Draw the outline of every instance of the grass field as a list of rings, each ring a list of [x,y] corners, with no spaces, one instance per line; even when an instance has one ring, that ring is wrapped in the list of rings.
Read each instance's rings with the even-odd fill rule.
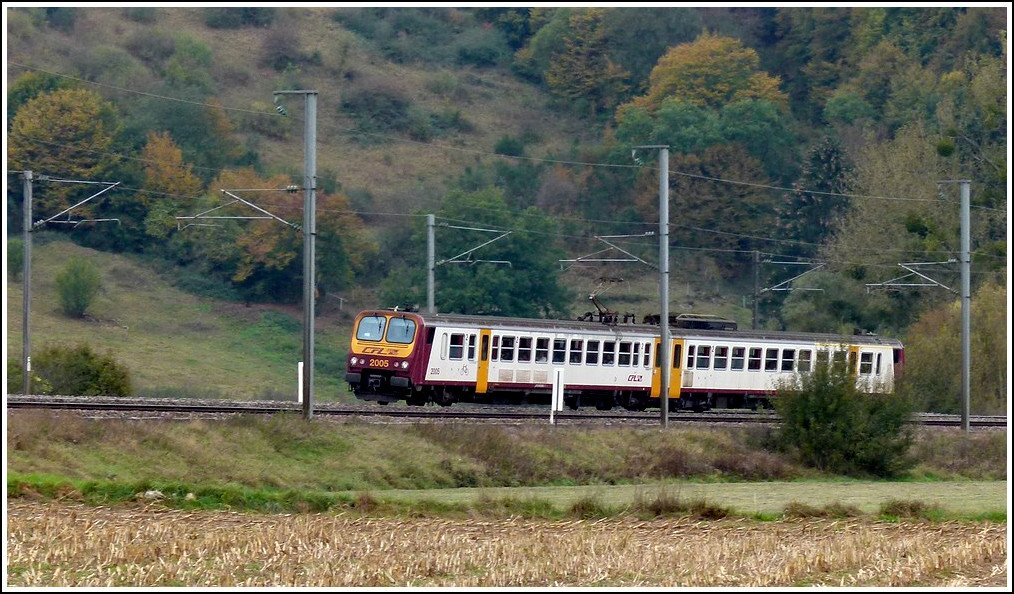
[[[763,523],[742,519],[698,521],[680,517],[636,522],[628,519],[550,521],[524,518],[451,520],[436,518],[361,517],[338,514],[255,515],[227,512],[172,511],[151,507],[89,507],[65,503],[17,502],[8,505],[7,585],[23,587],[501,587],[780,587],[803,586],[862,587],[1010,587],[1005,525],[996,523],[803,519]]]
[[[1008,481],[1006,432],[921,431],[912,450],[917,466],[898,481],[860,480],[816,472],[762,446],[765,430],[444,424],[391,425],[317,420],[308,423],[295,414],[197,421],[87,419],[77,414],[14,410],[7,411],[6,457],[7,585],[29,587],[333,586],[339,587],[774,587],[803,586],[910,587],[1001,587],[1008,581],[1007,552]]]

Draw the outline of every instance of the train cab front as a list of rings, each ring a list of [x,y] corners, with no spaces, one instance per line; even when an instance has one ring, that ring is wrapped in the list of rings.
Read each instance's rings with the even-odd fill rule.
[[[422,325],[420,316],[410,313],[391,311],[368,311],[359,314],[354,322],[345,378],[351,389],[358,399],[377,402],[382,404],[410,398],[413,392],[414,356],[417,336]]]

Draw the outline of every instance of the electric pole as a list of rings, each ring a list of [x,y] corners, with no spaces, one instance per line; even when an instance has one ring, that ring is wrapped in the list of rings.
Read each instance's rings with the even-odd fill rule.
[[[303,265],[304,287],[303,293],[304,307],[303,315],[304,321],[302,387],[302,410],[304,418],[309,421],[312,417],[312,407],[314,371],[314,326],[315,304],[315,258],[316,148],[316,107],[318,91],[313,90],[292,90],[288,91],[275,91],[274,96],[285,94],[304,94],[305,102],[304,154],[304,213],[303,224],[304,244]],[[284,108],[278,107],[278,111],[284,115]]]

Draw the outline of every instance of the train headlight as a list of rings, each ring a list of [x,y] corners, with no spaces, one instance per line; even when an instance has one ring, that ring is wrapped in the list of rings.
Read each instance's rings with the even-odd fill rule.
[[[354,356],[350,358],[350,364],[353,365],[353,366],[358,364],[359,363],[359,359],[356,357]]]
[[[403,370],[407,370],[409,366],[409,365],[408,361],[402,361],[400,365]]]

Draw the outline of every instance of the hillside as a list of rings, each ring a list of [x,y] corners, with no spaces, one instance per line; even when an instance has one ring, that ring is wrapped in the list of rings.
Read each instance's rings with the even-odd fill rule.
[[[492,155],[495,143],[503,136],[538,135],[530,149],[537,156],[594,138],[595,132],[577,118],[549,108],[549,95],[500,69],[448,66],[433,70],[416,64],[400,64],[383,59],[374,48],[332,19],[334,8],[279,8],[272,28],[213,29],[206,26],[202,8],[158,8],[151,22],[132,22],[122,8],[90,8],[78,10],[72,34],[47,29],[44,36],[22,31],[9,40],[7,61],[63,72],[74,72],[83,60],[111,60],[109,54],[121,54],[136,36],[173,34],[190,37],[209,48],[213,57],[211,72],[217,83],[215,96],[227,109],[247,147],[256,150],[267,168],[298,173],[302,171],[303,105],[298,95],[286,99],[289,116],[282,139],[256,133],[245,126],[260,113],[271,116],[274,91],[300,89],[318,91],[317,170],[324,177],[331,176],[348,191],[362,191],[372,196],[372,209],[378,213],[405,214],[407,205],[421,207],[438,202],[447,183],[484,156]],[[391,85],[423,112],[437,113],[444,109],[459,112],[469,125],[465,131],[428,143],[382,133],[375,143],[354,142],[349,131],[357,126],[339,109],[344,93],[380,82]],[[304,63],[292,71],[280,72],[263,63],[267,41],[276,30],[295,37],[295,53],[319,56],[319,63]],[[26,72],[22,68],[8,67],[8,83]],[[114,77],[99,64],[94,64],[98,80]],[[10,30],[23,22],[11,18]],[[139,76],[132,71],[121,77]]]
[[[82,208],[82,213],[121,221],[116,225],[48,226],[45,231],[160,272],[168,286],[241,304],[236,308],[292,310],[301,299],[301,195],[282,189],[302,179],[305,112],[299,92],[272,104],[276,91],[316,91],[317,273],[327,306],[411,306],[425,301],[425,213],[438,216],[437,259],[468,253],[479,230],[521,231],[456,265],[437,268],[437,307],[443,311],[529,316],[580,315],[599,307],[639,317],[658,312],[658,168],[631,147],[669,146],[671,311],[721,315],[773,330],[852,332],[855,328],[903,338],[923,315],[945,315],[952,295],[938,289],[869,290],[901,275],[898,263],[957,261],[956,185],[942,190],[935,179],[972,179],[973,291],[1006,283],[1006,9],[993,7],[831,8],[706,7],[598,8],[337,7],[19,7],[7,9],[8,159],[6,230],[10,238],[20,236],[22,200],[17,173],[24,170],[70,180],[117,180],[120,188]],[[87,197],[90,188],[38,185],[33,198],[35,219],[51,215]],[[224,188],[248,188],[249,198],[291,224],[253,220],[240,204],[225,205]],[[241,217],[184,229],[178,221],[199,211]],[[603,237],[611,237],[636,259],[604,250]],[[957,267],[941,271],[942,284],[956,286]],[[803,264],[818,272],[785,286]]]
[[[153,271],[151,266],[128,256],[97,252],[51,235],[42,237],[33,245],[31,340],[34,352],[51,345],[69,346],[89,344],[95,352],[106,353],[128,368],[136,395],[155,397],[193,397],[247,399],[296,399],[297,390],[297,363],[302,357],[301,309],[297,307],[248,305],[192,296],[173,287],[170,279]],[[325,400],[352,400],[341,381],[353,307],[366,305],[351,298],[340,310],[335,303],[324,307],[315,325],[316,397]],[[83,319],[68,318],[61,312],[54,278],[71,258],[84,258],[97,266],[101,279],[101,290]],[[22,348],[23,280],[6,280],[6,359],[20,360]]]

